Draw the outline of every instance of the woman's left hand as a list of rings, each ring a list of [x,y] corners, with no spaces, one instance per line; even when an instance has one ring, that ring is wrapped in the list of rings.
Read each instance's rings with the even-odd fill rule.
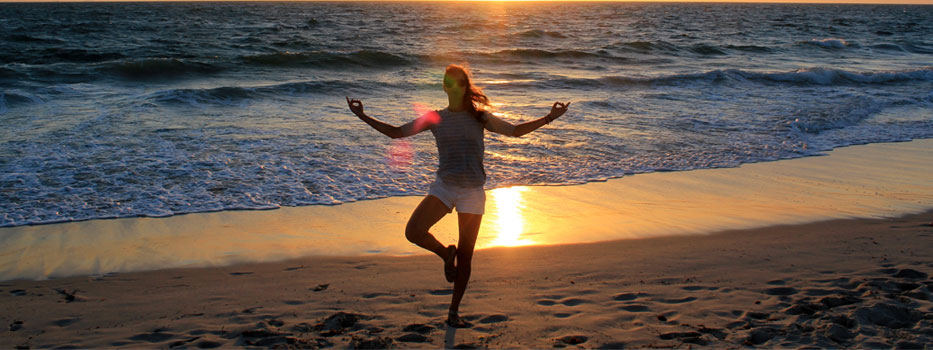
[[[548,115],[548,121],[552,121],[563,115],[568,109],[571,102],[567,102],[566,104],[560,102],[556,102],[552,105],[552,109]]]

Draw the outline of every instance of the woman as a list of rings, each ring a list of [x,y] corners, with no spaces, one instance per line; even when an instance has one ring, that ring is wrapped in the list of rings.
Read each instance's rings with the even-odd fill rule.
[[[471,273],[471,261],[485,206],[485,194],[483,187],[486,177],[483,165],[484,146],[483,141],[483,129],[509,136],[518,137],[531,132],[563,115],[571,103],[555,102],[549,114],[542,118],[517,125],[510,124],[485,110],[489,105],[489,101],[480,88],[472,84],[469,71],[460,65],[449,65],[445,72],[443,87],[448,96],[450,106],[435,113],[429,113],[399,127],[390,125],[365,115],[361,101],[347,98],[350,110],[362,120],[380,132],[392,138],[411,136],[430,129],[436,138],[439,161],[436,177],[427,194],[412,214],[406,227],[406,238],[413,243],[438,255],[444,262],[444,271],[447,281],[455,283],[447,321],[448,325],[455,327],[464,327],[465,323],[459,317],[458,310]],[[444,247],[428,230],[454,208],[458,209],[459,247],[452,245]]]

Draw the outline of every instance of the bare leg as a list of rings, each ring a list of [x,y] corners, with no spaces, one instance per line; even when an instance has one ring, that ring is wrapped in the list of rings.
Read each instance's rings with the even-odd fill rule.
[[[433,252],[443,259],[447,258],[447,250],[428,230],[450,211],[442,201],[436,197],[428,194],[421,202],[410,217],[406,227],[406,238],[411,242],[425,249]]]
[[[457,254],[457,276],[454,282],[454,289],[450,306],[450,312],[448,316],[448,323],[452,325],[462,325],[457,313],[468,283],[471,272],[471,265],[474,249],[482,219],[482,215],[474,214],[458,213],[459,231],[459,240]]]

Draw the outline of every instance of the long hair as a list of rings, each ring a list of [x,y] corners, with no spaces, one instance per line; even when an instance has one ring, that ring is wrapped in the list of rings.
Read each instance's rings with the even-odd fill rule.
[[[481,88],[473,84],[469,70],[465,65],[450,64],[446,68],[445,75],[453,76],[451,73],[460,73],[461,78],[460,83],[464,88],[463,104],[471,115],[480,123],[485,124],[486,120],[483,118],[486,108],[490,106],[489,98],[483,93]]]

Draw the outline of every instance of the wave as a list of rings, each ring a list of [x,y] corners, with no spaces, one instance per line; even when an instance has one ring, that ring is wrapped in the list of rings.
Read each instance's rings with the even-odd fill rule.
[[[606,56],[583,51],[569,50],[550,51],[538,49],[508,49],[495,52],[488,56],[506,56],[528,58],[602,58]]]
[[[368,67],[388,67],[409,65],[412,63],[409,59],[396,55],[380,51],[363,50],[361,51],[346,53],[339,53],[319,51],[305,52],[281,52],[269,54],[241,56],[242,60],[252,64],[275,66],[336,66],[340,67],[348,65]]]
[[[517,37],[528,38],[566,38],[566,36],[558,32],[541,30],[537,29],[533,29],[511,34],[511,36]]]
[[[662,84],[675,84],[689,82],[698,82],[719,83],[729,81],[757,81],[785,83],[800,85],[878,84],[884,84],[914,81],[933,81],[933,66],[901,71],[853,72],[844,70],[818,67],[802,69],[786,72],[758,72],[735,69],[715,70],[699,73],[678,74],[649,77],[631,76],[608,76],[597,78],[542,78],[532,81],[521,81],[502,84],[498,86],[511,87],[525,87],[539,85],[551,87],[592,88],[600,88],[639,85]]]
[[[933,48],[928,47],[924,47],[914,44],[912,44],[908,43],[903,45],[902,46],[905,50],[912,53],[925,54],[933,54]]]
[[[508,25],[504,23],[496,22],[472,22],[474,23],[461,24],[449,25],[441,28],[442,31],[449,32],[461,32],[490,31],[499,31],[508,29]]]
[[[38,37],[22,34],[11,34],[6,37],[6,41],[7,40],[15,42],[36,43],[64,43],[65,41],[55,38],[48,38]]]
[[[80,49],[56,48],[48,48],[39,52],[37,56],[32,56],[25,55],[13,58],[12,62],[29,63],[33,64],[38,63],[59,63],[63,62],[76,63],[92,63],[108,61],[126,58],[124,54],[113,52],[102,52]]]
[[[878,50],[889,51],[897,51],[901,52],[906,50],[895,44],[886,43],[882,44],[871,45],[870,48]]]
[[[4,114],[8,111],[10,107],[29,104],[30,103],[42,103],[41,99],[35,96],[30,97],[17,94],[13,93],[0,91],[0,115]]]
[[[24,104],[31,103],[42,103],[41,99],[35,96],[31,97],[8,92],[0,92],[0,100],[7,106]]]
[[[194,106],[211,105],[238,105],[248,100],[276,96],[328,92],[336,90],[373,89],[375,85],[371,84],[333,80],[319,81],[298,82],[252,87],[229,86],[201,89],[175,89],[161,90],[150,94],[145,97],[146,100],[167,104],[185,104]]]
[[[768,53],[774,51],[774,49],[767,47],[755,45],[726,45],[725,47],[726,49],[750,52]]]
[[[16,70],[3,67],[0,67],[0,79],[5,80],[16,80],[23,79],[26,75]]]
[[[681,52],[691,53],[703,56],[712,55],[728,55],[732,51],[736,51],[766,53],[774,51],[772,48],[756,45],[735,45],[731,44],[725,45],[719,45],[708,43],[702,43],[689,46],[680,47],[674,44],[664,41],[634,41],[630,42],[624,42],[609,46],[606,48],[626,52],[643,54],[654,53],[662,53],[675,54]]]
[[[223,68],[209,63],[171,58],[151,58],[147,59],[124,61],[105,64],[97,70],[103,73],[111,73],[126,78],[134,80],[144,80],[174,78],[187,75],[196,74],[209,74],[218,72],[223,70]]]
[[[779,73],[742,73],[746,78],[770,80],[780,82],[787,82],[803,84],[824,85],[855,83],[866,84],[880,84],[913,81],[933,81],[933,66],[910,70],[902,71],[855,72],[843,70],[817,67],[813,68],[799,69],[791,72]]]
[[[646,53],[656,51],[678,51],[679,49],[673,44],[663,41],[657,41],[653,42],[645,41],[633,41],[631,42],[626,42],[615,45],[615,47],[623,50],[624,51],[632,51],[638,53]]]
[[[824,39],[810,39],[812,40],[798,42],[798,44],[803,45],[807,45],[819,47],[825,49],[831,49],[835,50],[848,48],[851,47],[858,47],[857,43],[847,41],[842,39],[834,38],[828,38]]]
[[[693,46],[688,50],[694,53],[702,55],[727,55],[727,53],[719,48],[713,45],[705,44],[698,44]]]
[[[576,50],[560,50],[552,51],[540,49],[507,49],[493,52],[458,52],[445,55],[429,57],[429,59],[436,60],[448,60],[459,57],[470,56],[491,61],[505,63],[527,63],[539,60],[567,59],[582,60],[592,60],[631,61],[628,58],[615,56],[603,50],[598,50],[595,52],[591,52]]]
[[[848,103],[834,104],[812,110],[801,110],[796,112],[796,118],[783,124],[784,126],[796,133],[801,134],[819,134],[826,131],[837,129],[841,129],[858,124],[884,108],[882,105],[865,100],[853,100]]]

